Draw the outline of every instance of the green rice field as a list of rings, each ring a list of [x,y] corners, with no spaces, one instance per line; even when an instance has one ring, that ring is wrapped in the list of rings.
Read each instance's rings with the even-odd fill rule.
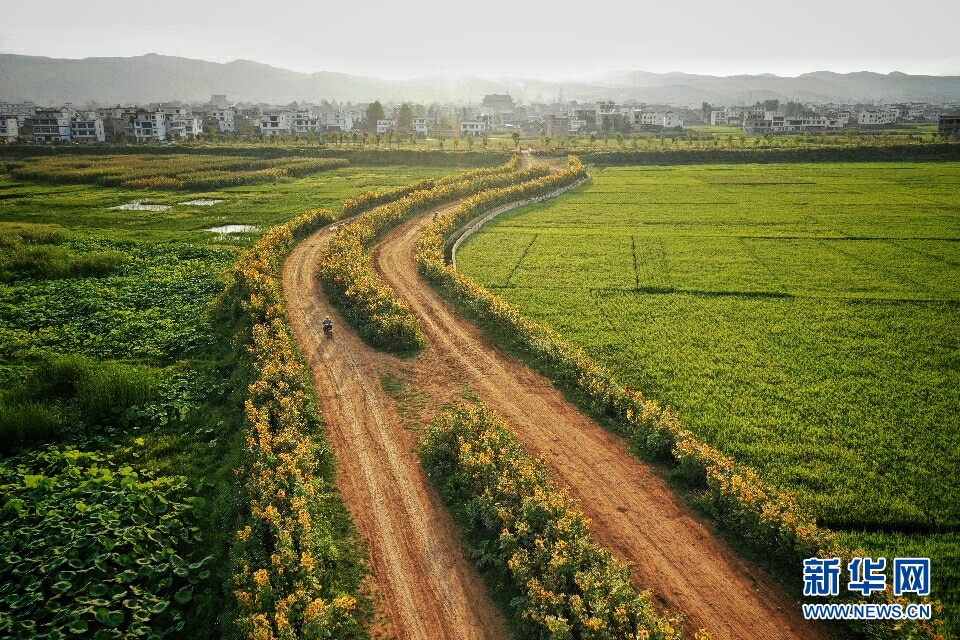
[[[878,557],[932,556],[934,594],[944,600],[955,633],[960,596],[960,163],[848,163],[836,164],[729,165],[595,169],[589,184],[558,199],[505,213],[468,241],[458,255],[458,268],[521,308],[527,317],[553,327],[612,370],[620,380],[677,409],[686,425],[704,440],[759,470],[766,480],[795,494],[819,521]]]

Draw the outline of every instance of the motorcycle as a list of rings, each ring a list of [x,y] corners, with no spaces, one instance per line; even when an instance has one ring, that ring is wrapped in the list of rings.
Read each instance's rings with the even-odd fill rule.
[[[333,334],[333,323],[327,319],[323,324],[323,331],[324,335],[328,338],[332,338]]]

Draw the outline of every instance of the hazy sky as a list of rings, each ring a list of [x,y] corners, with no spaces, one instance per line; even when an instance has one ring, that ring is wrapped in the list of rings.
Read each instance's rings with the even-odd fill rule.
[[[792,75],[819,70],[923,73],[960,75],[960,46],[956,32],[960,19],[960,2],[936,0],[895,6],[875,0],[792,0],[760,2],[652,2],[613,0],[590,2],[493,0],[474,2],[425,0],[413,2],[371,0],[349,3],[289,3],[208,1],[163,3],[46,0],[41,11],[26,6],[5,13],[0,29],[0,52],[70,58],[138,55],[151,52],[224,62],[242,58],[300,71],[331,70],[393,78],[462,73],[557,78],[587,77],[614,69],[638,69],[661,72],[674,71],[720,75],[768,73]]]

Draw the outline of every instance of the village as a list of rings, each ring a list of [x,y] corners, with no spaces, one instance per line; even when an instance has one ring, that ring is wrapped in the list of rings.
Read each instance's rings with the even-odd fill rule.
[[[131,105],[40,106],[31,102],[0,102],[0,144],[124,143],[166,143],[208,137],[227,136],[246,139],[285,136],[318,140],[343,139],[344,134],[373,136],[377,144],[384,136],[440,139],[479,138],[517,133],[524,138],[569,139],[573,137],[648,134],[673,136],[684,133],[685,127],[724,127],[724,133],[739,128],[744,136],[839,133],[846,130],[875,131],[926,124],[938,124],[937,135],[943,139],[956,139],[960,133],[960,105],[915,102],[883,104],[818,104],[767,100],[750,105],[711,105],[705,102],[700,107],[613,101],[583,102],[563,100],[562,92],[555,101],[524,104],[505,94],[488,94],[475,104],[352,103],[323,100],[319,105],[304,102],[276,105],[229,102],[226,95],[211,95],[209,102],[189,105],[180,102]]]

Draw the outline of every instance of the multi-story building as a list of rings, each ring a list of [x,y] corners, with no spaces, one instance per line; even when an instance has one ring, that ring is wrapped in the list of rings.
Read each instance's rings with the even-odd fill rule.
[[[613,101],[602,101],[597,103],[596,108],[595,121],[597,127],[602,127],[605,116],[610,121],[621,115],[621,111],[620,106]]]
[[[559,117],[552,115],[547,115],[544,120],[544,134],[549,138],[560,137],[565,139],[569,137],[571,128],[571,119],[568,117]]]
[[[683,128],[683,121],[679,113],[671,111],[661,114],[661,126],[665,129],[678,129]]]
[[[397,121],[394,119],[378,119],[376,125],[376,134],[381,135],[391,132],[396,131],[397,127]]]
[[[29,102],[22,103],[4,102],[0,102],[0,114],[9,115],[14,115],[33,116],[37,110],[36,104]]]
[[[235,126],[235,118],[236,114],[232,108],[228,108],[222,109],[218,108],[208,112],[209,122],[215,125],[220,133],[233,133],[236,131]]]
[[[729,124],[729,113],[725,110],[711,110],[710,115],[710,123],[712,126],[727,125]]]
[[[324,128],[324,121],[321,116],[309,110],[301,110],[294,114],[293,128],[294,132],[297,136],[306,136],[312,134],[320,134]]]
[[[79,114],[73,117],[70,122],[71,130],[71,139],[75,142],[106,142],[105,124],[103,120],[92,113],[90,114]]]
[[[894,123],[896,120],[895,112],[882,110],[867,109],[859,112],[857,121],[859,125],[882,125]]]
[[[179,113],[174,115],[167,115],[166,121],[167,137],[173,140],[186,140],[194,138],[203,131],[201,118],[190,114],[185,114]]]
[[[947,140],[960,140],[960,114],[948,114],[940,115],[938,121],[938,136]]]
[[[295,114],[291,112],[279,112],[275,113],[263,114],[260,118],[260,131],[263,135],[270,136],[292,132]]]
[[[429,132],[430,125],[426,116],[421,118],[413,118],[413,124],[414,132],[417,136],[426,137]]]
[[[135,114],[132,121],[133,127],[133,136],[136,141],[141,143],[155,141],[163,141],[167,140],[167,115],[161,111],[140,111]]]
[[[488,121],[495,126],[503,126],[512,120],[514,115],[515,107],[514,101],[509,94],[488,94],[483,97],[480,111],[481,115],[487,116]]]
[[[52,109],[48,110],[38,109],[29,120],[30,135],[35,141],[48,143],[53,142],[66,142],[71,140],[71,112],[67,109]]]
[[[470,136],[479,137],[485,135],[488,131],[489,128],[487,120],[465,120],[460,123],[460,137]]]
[[[0,118],[0,144],[5,144],[15,142],[19,139],[19,126],[17,118],[11,115],[2,115]]]
[[[326,128],[329,130],[338,130],[342,132],[348,132],[353,130],[354,126],[355,120],[348,110],[342,109],[337,109],[326,113]]]

